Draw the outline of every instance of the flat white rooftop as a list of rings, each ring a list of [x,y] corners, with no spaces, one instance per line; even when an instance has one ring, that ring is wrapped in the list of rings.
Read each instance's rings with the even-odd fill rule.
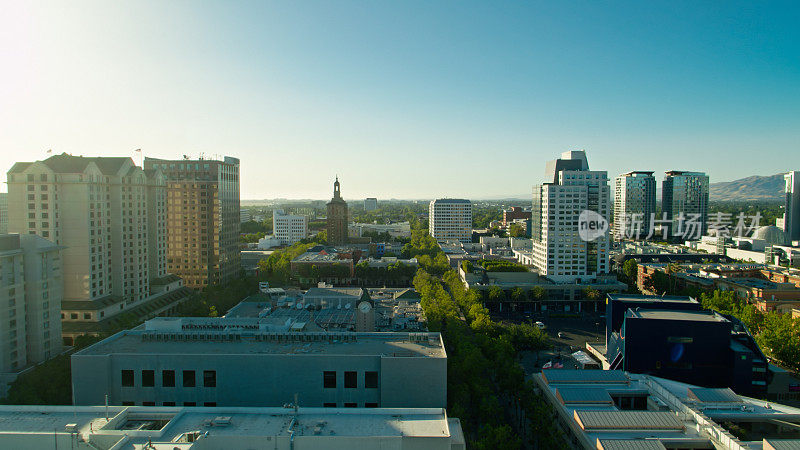
[[[463,444],[463,436],[458,419],[448,419],[445,410],[437,408],[405,409],[297,408],[231,408],[137,407],[8,406],[0,406],[0,448],[19,448],[16,442],[25,442],[25,448],[53,448],[55,441],[59,440],[59,448],[70,448],[70,444],[88,443],[92,446],[76,446],[71,448],[119,449],[138,449],[149,440],[155,449],[192,448],[193,442],[208,441],[200,448],[218,448],[224,443],[227,450],[263,447],[270,440],[269,448],[287,448],[292,435],[296,441],[308,436],[319,445],[326,446],[319,439],[324,437],[345,439],[363,437],[361,448],[379,448],[381,438],[436,438],[447,441],[460,439]]]

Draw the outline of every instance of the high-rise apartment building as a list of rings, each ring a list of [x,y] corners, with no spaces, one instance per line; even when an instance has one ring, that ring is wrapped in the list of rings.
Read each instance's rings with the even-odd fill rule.
[[[241,272],[239,247],[240,219],[239,162],[238,158],[226,157],[222,160],[197,159],[167,160],[145,157],[145,169],[160,170],[166,178],[166,214],[167,270],[183,278],[186,286],[197,289],[207,286],[226,282],[238,276]]]
[[[556,282],[588,281],[594,279],[597,275],[609,272],[609,234],[607,228],[603,230],[603,221],[607,227],[610,211],[610,203],[607,171],[590,171],[585,151],[568,151],[563,153],[560,159],[549,161],[546,167],[546,182],[533,188],[531,231],[532,235],[534,264],[541,274]],[[581,226],[588,225],[589,219],[597,228],[598,236],[582,237]]]
[[[340,187],[340,183],[337,176],[334,185],[334,191],[332,200],[327,203],[327,241],[329,245],[342,245],[347,243],[348,235],[348,206],[341,196]]]
[[[783,229],[789,241],[795,241],[800,240],[800,171],[791,171],[784,175],[785,183],[785,205],[783,221]]]
[[[8,193],[0,193],[0,234],[4,234],[8,233]]]
[[[646,237],[650,230],[656,209],[656,181],[652,171],[632,171],[618,176],[615,180],[614,207],[613,236],[618,239],[625,238],[635,238]]]
[[[429,205],[429,234],[438,242],[454,241],[467,242],[471,242],[472,238],[472,232],[473,212],[471,200],[443,198],[432,200]]]
[[[88,301],[100,304],[119,303],[121,311],[151,296],[151,280],[166,275],[164,259],[165,255],[164,223],[159,214],[163,214],[164,180],[160,171],[146,173],[128,157],[91,157],[74,156],[63,153],[41,161],[16,163],[8,173],[9,199],[9,231],[23,234],[36,234],[64,247],[62,254],[65,301]]]
[[[5,384],[15,378],[15,373],[28,366],[42,362],[59,354],[62,350],[60,312],[63,289],[61,247],[39,236],[27,234],[0,234],[0,337],[0,395],[4,394]]]
[[[697,240],[707,232],[707,225],[709,194],[709,178],[704,172],[668,171],[662,184],[662,209],[666,219],[670,222],[668,231],[670,236]]]
[[[281,245],[291,245],[303,239],[307,238],[308,234],[307,224],[307,220],[306,216],[299,215],[287,214],[281,209],[273,210],[273,232],[275,236],[280,241]]]
[[[366,198],[364,201],[364,210],[367,211],[372,211],[377,209],[378,207],[378,203],[377,198]]]

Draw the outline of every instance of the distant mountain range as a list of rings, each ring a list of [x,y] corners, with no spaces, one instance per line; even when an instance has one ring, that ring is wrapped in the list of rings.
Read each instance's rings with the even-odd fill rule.
[[[784,173],[767,176],[752,176],[737,180],[726,182],[710,183],[710,201],[751,201],[755,200],[764,201],[779,201],[783,199],[785,183],[783,178]]]

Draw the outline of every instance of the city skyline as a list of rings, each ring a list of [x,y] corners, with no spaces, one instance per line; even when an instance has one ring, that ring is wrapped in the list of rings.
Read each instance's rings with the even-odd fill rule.
[[[242,159],[242,199],[329,197],[329,181],[338,173],[349,198],[526,197],[544,177],[541,164],[562,151],[583,149],[592,154],[593,165],[612,176],[633,170],[693,170],[707,172],[712,183],[794,170],[800,133],[800,32],[792,24],[799,10],[796,5],[634,3],[607,5],[546,3],[519,5],[433,3],[376,4],[349,2],[303,4],[279,3],[224,3],[86,2],[81,3],[11,4],[0,23],[0,53],[9,69],[0,75],[0,96],[3,100],[0,164],[6,172],[23,153],[29,161],[45,159],[47,150],[90,156],[132,156],[139,147],[147,157],[174,159],[184,155],[230,155]],[[326,182],[298,184],[292,181],[301,173],[313,173]]]

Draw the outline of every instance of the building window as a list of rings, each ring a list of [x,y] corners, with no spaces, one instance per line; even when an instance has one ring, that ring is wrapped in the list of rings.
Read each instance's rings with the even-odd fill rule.
[[[170,402],[163,402],[163,406],[175,406],[175,402],[174,402],[168,401]]]
[[[135,404],[135,402],[131,401],[122,401],[122,406],[134,406]]]
[[[192,407],[196,406],[196,402],[183,402],[183,406],[188,407]]]
[[[155,406],[155,402],[153,401],[148,401],[146,402],[142,402],[142,405],[145,406]]]
[[[84,319],[87,320],[91,320],[92,318],[92,314],[90,313],[84,313],[83,316]]]
[[[357,403],[347,402],[345,404],[344,402],[344,407],[347,408],[355,408],[357,407]]]
[[[334,408],[338,406],[337,405],[335,402],[327,402],[323,403],[323,406],[326,407]]]
[[[216,402],[204,402],[204,407],[215,407],[217,406]]]
[[[378,407],[378,403],[372,402],[367,402],[366,404],[365,402],[365,407],[368,408],[376,408]]]
[[[216,381],[217,383],[216,375],[216,371],[212,370],[207,370],[203,372],[203,377],[204,387],[216,387]]]
[[[365,372],[365,388],[378,388],[378,372],[374,371],[369,371]]]
[[[70,316],[71,319],[76,320],[78,319],[78,314],[76,313],[71,313]]]
[[[145,387],[154,387],[154,378],[155,380],[154,370],[142,370],[142,386]]]
[[[121,386],[126,387],[133,387],[134,385],[134,371],[132,370],[122,370],[121,373]]]
[[[162,373],[162,386],[165,387],[174,387],[175,385],[175,371],[173,370],[163,370]]]
[[[334,371],[324,371],[323,374],[324,388],[336,388],[336,372]]]
[[[357,388],[357,372],[353,371],[345,371],[344,374],[344,387],[347,388]]]

